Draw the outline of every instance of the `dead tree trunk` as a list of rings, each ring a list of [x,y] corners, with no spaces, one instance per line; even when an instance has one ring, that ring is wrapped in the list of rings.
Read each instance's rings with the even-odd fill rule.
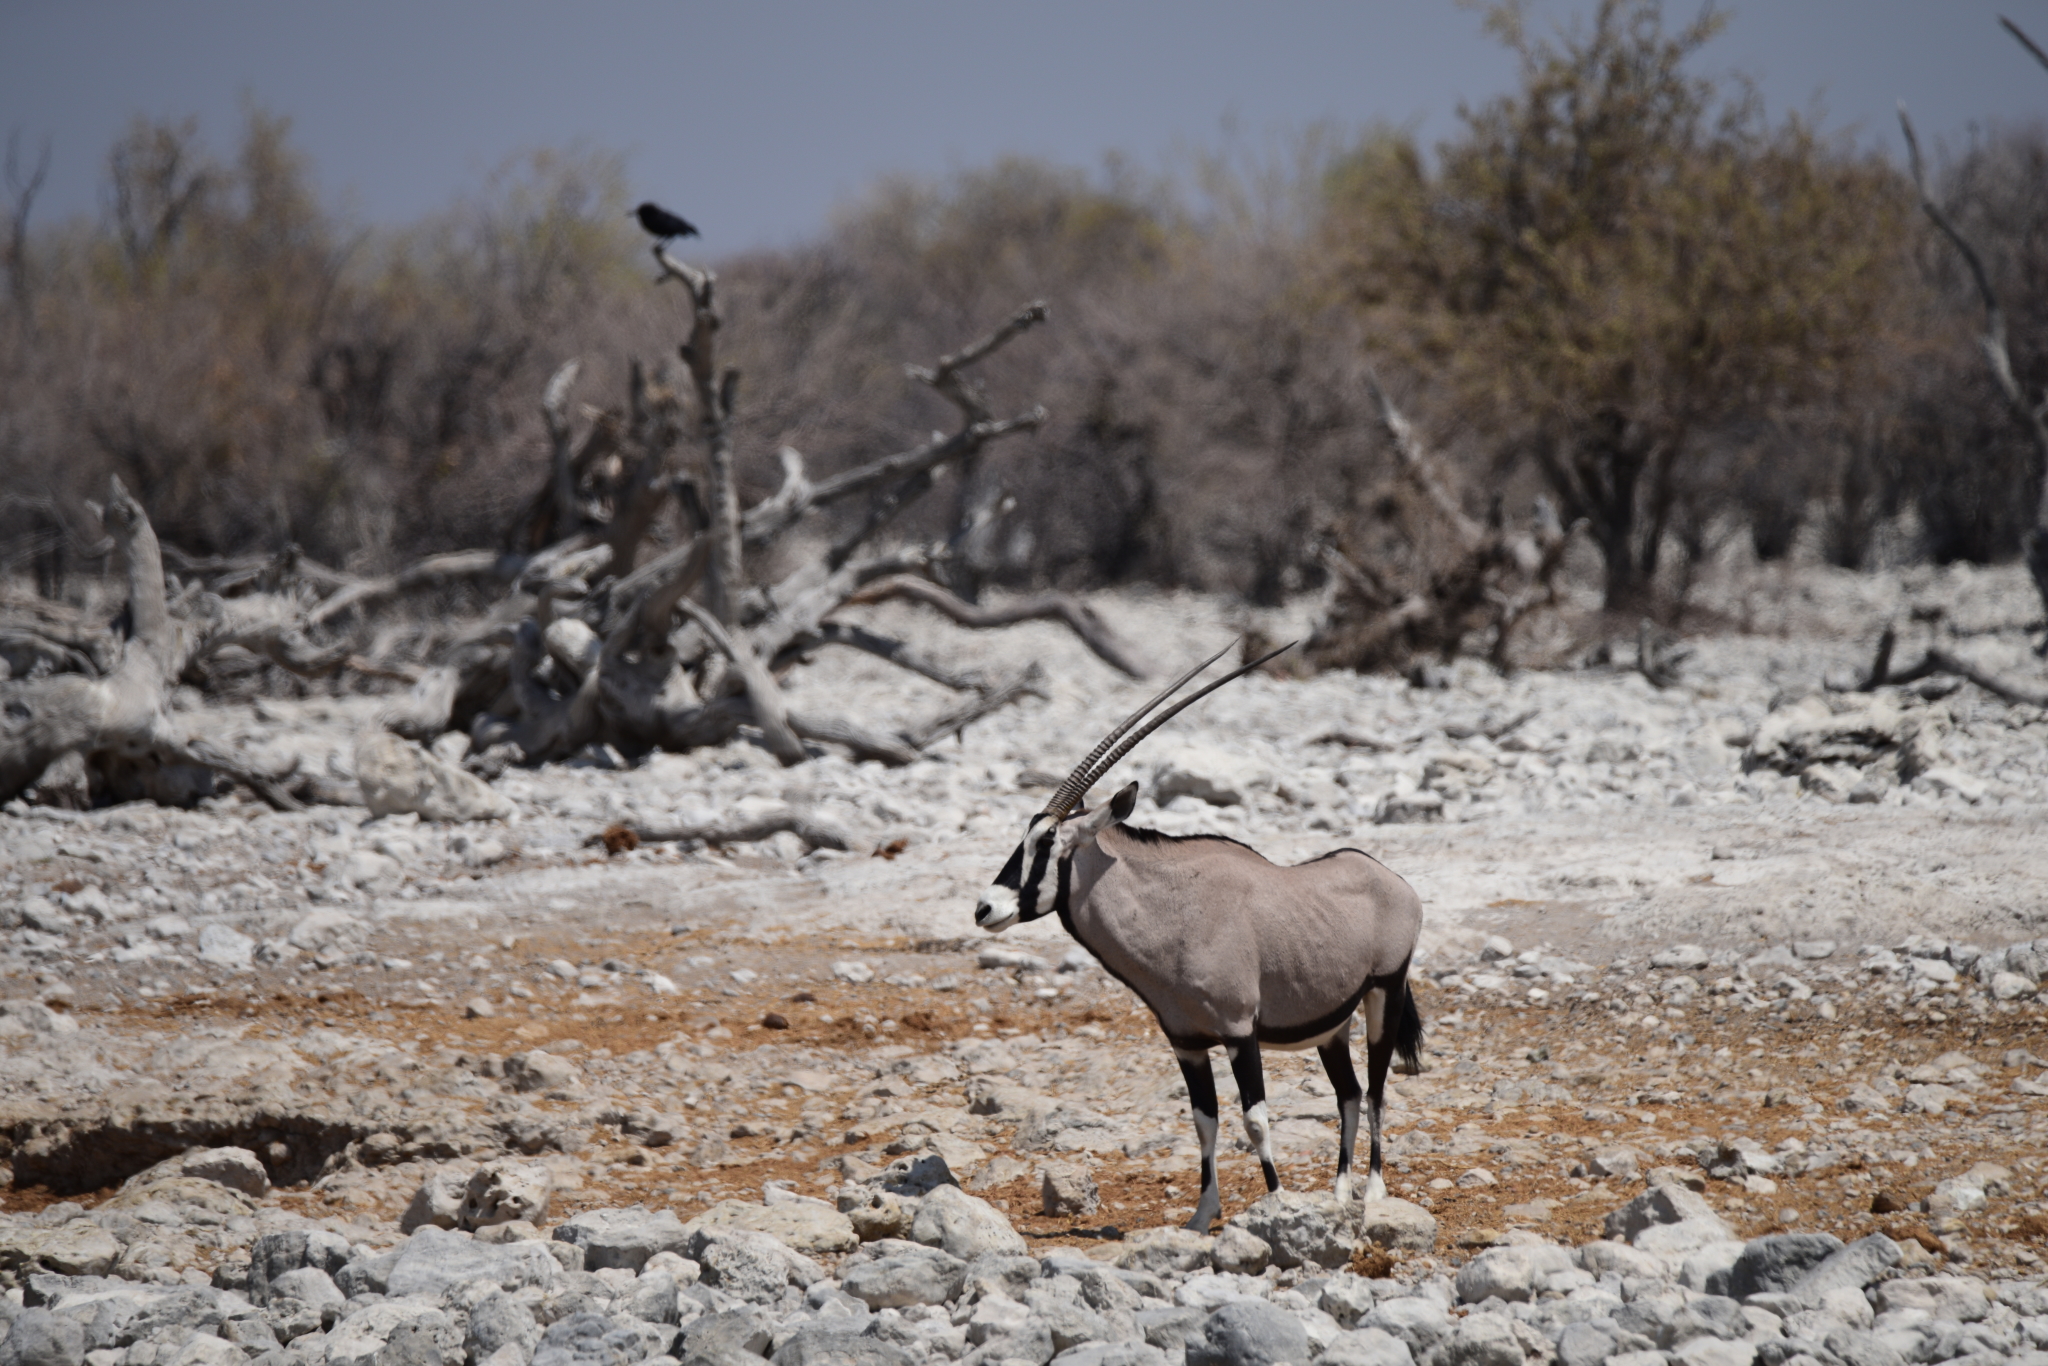
[[[740,513],[729,423],[740,377],[736,367],[719,368],[716,353],[717,332],[722,323],[715,301],[716,276],[708,269],[683,264],[658,245],[653,250],[663,272],[661,280],[677,279],[688,290],[692,309],[691,337],[678,348],[692,378],[696,396],[700,438],[705,446],[709,477],[709,534],[712,539],[708,592],[712,613],[722,625],[735,621],[736,598],[743,580]]]
[[[1034,429],[1045,420],[1042,408],[1000,418],[967,371],[1045,319],[1044,307],[1032,304],[981,340],[909,374],[951,401],[962,417],[954,432],[814,482],[794,449],[779,452],[784,478],[775,493],[749,509],[738,505],[731,428],[738,374],[718,364],[715,277],[656,248],[662,281],[682,283],[691,300],[690,335],[680,352],[691,373],[711,504],[694,538],[646,564],[557,601],[552,622],[530,621],[507,665],[514,680],[471,725],[472,753],[533,762],[564,758],[582,743],[603,742],[628,753],[722,743],[746,726],[785,764],[801,762],[819,743],[843,746],[859,758],[908,764],[925,746],[1037,688],[1033,677],[996,682],[934,663],[897,641],[828,617],[846,607],[885,596],[918,596],[970,626],[993,627],[1030,616],[1056,616],[1120,669],[1142,671],[1136,658],[1088,608],[1058,599],[1002,613],[952,610],[958,601],[922,577],[943,559],[943,548],[912,546],[863,555],[865,545],[930,489],[938,466],[968,460],[995,441]],[[902,735],[879,735],[846,716],[790,709],[777,678],[826,643],[860,648],[968,696],[931,722]],[[744,556],[844,500],[864,495],[868,505],[845,520],[825,551],[771,586],[747,587]],[[641,480],[614,499],[613,523],[635,517],[663,493],[656,481]],[[409,734],[420,734],[419,715],[437,710],[455,685],[443,684],[404,717]],[[628,429],[640,427],[640,387]]]
[[[2032,526],[2023,539],[2024,558],[2044,608],[2048,611],[2048,394],[2038,403],[2030,402],[2014,373],[2007,341],[2006,318],[1981,255],[1931,194],[1913,124],[1902,101],[1899,107],[1900,124],[1909,152],[1909,162],[1921,208],[1937,229],[1952,243],[1962,257],[1982,300],[1985,326],[1977,341],[1997,388],[2036,451],[2040,480]],[[2039,58],[2040,50],[2014,24],[2004,21],[2016,38]],[[2038,652],[2048,654],[2048,635],[2044,637]]]

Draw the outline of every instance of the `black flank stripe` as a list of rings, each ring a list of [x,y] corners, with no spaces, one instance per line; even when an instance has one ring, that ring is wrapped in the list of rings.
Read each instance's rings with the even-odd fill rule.
[[[1384,979],[1368,978],[1348,1000],[1330,1013],[1301,1025],[1282,1027],[1269,1027],[1262,1024],[1255,1028],[1255,1037],[1262,1042],[1285,1045],[1316,1037],[1333,1029],[1356,1010],[1365,994],[1376,984],[1384,985]]]

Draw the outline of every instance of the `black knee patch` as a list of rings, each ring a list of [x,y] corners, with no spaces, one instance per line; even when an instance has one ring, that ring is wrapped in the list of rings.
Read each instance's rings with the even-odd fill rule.
[[[1218,1117],[1219,1105],[1214,1076],[1206,1056],[1197,1061],[1179,1059],[1191,1106],[1196,1111],[1213,1119]]]
[[[1241,1108],[1247,1111],[1265,1100],[1262,1059],[1256,1039],[1245,1039],[1226,1043],[1232,1070],[1239,1092]]]

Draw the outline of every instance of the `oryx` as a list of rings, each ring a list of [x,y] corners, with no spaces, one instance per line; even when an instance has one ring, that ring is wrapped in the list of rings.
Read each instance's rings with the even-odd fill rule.
[[[1225,1048],[1268,1191],[1278,1189],[1263,1082],[1260,1046],[1317,1050],[1336,1093],[1340,1122],[1336,1194],[1347,1201],[1361,1092],[1348,1050],[1353,1018],[1362,1006],[1366,1024],[1370,1157],[1365,1199],[1383,1198],[1381,1131],[1385,1078],[1394,1053],[1418,1070],[1423,1027],[1406,980],[1420,925],[1420,901],[1406,882],[1361,850],[1342,849],[1284,868],[1235,840],[1219,836],[1172,836],[1124,825],[1135,805],[1139,784],[1131,782],[1095,811],[1076,810],[1083,795],[1138,742],[1180,710],[1280,653],[1275,651],[1186,697],[1126,738],[1128,731],[1223,653],[1192,668],[1101,740],[1029,823],[1025,837],[976,906],[976,924],[994,933],[1053,912],[1074,939],[1150,1007],[1181,1065],[1202,1147],[1201,1194],[1189,1228],[1206,1231],[1221,1211],[1215,1156],[1219,1119],[1209,1049]]]

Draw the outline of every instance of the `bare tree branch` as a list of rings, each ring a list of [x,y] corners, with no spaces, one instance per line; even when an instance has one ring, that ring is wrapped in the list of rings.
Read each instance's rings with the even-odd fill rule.
[[[775,534],[793,524],[816,502],[816,488],[807,477],[802,454],[792,447],[783,445],[777,453],[783,470],[783,482],[776,493],[746,511],[742,518],[742,538],[745,546],[765,545]]]
[[[2010,703],[2048,708],[2048,688],[2027,685],[2000,678],[1942,647],[1936,646],[1928,650],[1927,663],[1940,670],[1968,680],[1988,692]]]
[[[616,630],[620,612],[633,611],[638,615],[638,635],[644,637],[665,633],[678,602],[701,581],[709,564],[712,548],[711,537],[700,535],[673,549],[612,586],[612,613],[606,628],[607,636]]]
[[[1434,459],[1406,417],[1395,406],[1371,368],[1365,371],[1366,383],[1375,400],[1382,425],[1390,439],[1403,472],[1425,496],[1433,508],[1469,551],[1481,545],[1487,538],[1486,530],[1463,511],[1437,476]]]
[[[909,547],[830,568],[825,561],[814,561],[800,567],[762,594],[762,604],[769,614],[752,628],[751,635],[758,651],[766,658],[774,658],[794,640],[817,630],[824,617],[847,603],[853,594],[865,585],[894,574],[923,570],[931,563],[932,553],[924,547]]]
[[[791,729],[805,739],[839,744],[850,750],[856,759],[876,760],[894,768],[916,761],[918,751],[902,739],[877,735],[844,718],[791,712],[788,717]]]
[[[2048,54],[2027,35],[2013,20],[2000,15],[1999,22],[2044,68],[2048,68]]]
[[[0,658],[9,655],[29,655],[46,664],[47,672],[81,674],[90,677],[99,675],[102,671],[99,663],[85,652],[33,628],[0,625]]]
[[[1145,678],[1150,671],[1134,650],[1117,637],[1089,605],[1063,594],[1041,594],[999,606],[969,604],[935,583],[908,575],[895,575],[860,589],[845,600],[850,604],[870,604],[901,597],[933,608],[959,624],[978,629],[988,629],[1030,620],[1055,620],[1064,623],[1095,655],[1132,678]]]
[[[940,715],[911,737],[911,742],[920,750],[949,735],[958,735],[970,724],[1028,695],[1043,698],[1043,672],[1035,660],[1015,677]]]
[[[559,367],[546,386],[541,407],[550,438],[551,456],[551,489],[554,502],[554,529],[558,536],[573,533],[581,520],[577,503],[572,429],[567,410],[569,394],[580,372],[580,360],[573,358]]]
[[[923,473],[1003,436],[1038,428],[1048,417],[1040,407],[1016,418],[980,424],[811,484],[803,495],[784,499],[781,494],[747,511],[743,524],[743,539],[750,548],[766,545],[810,510],[898,479]]]
[[[451,583],[494,578],[510,582],[518,577],[527,564],[526,558],[485,550],[468,550],[430,556],[394,574],[375,579],[351,581],[305,614],[305,624],[310,627],[326,624],[351,609],[363,609],[399,594],[447,586]]]
[[[748,645],[736,640],[705,608],[684,596],[677,604],[704,631],[706,636],[736,667],[744,684],[767,749],[786,766],[802,763],[806,756],[802,744],[790,726],[786,706],[774,678]]]
[[[992,416],[984,392],[961,372],[990,355],[1030,328],[1047,320],[1049,313],[1044,301],[1035,301],[1019,311],[993,332],[955,353],[943,357],[934,368],[907,366],[906,373],[911,377],[927,384],[955,404],[970,425],[988,421]]]
[[[1976,283],[1985,311],[1985,324],[1979,343],[2000,392],[2033,443],[2043,474],[2033,526],[2026,536],[2025,557],[2040,598],[2048,607],[2048,400],[2039,406],[2029,402],[2015,375],[2008,349],[2006,319],[1982,258],[1934,198],[1928,185],[1919,145],[1904,102],[1898,108],[1900,123],[1908,149],[1911,172],[1923,212],[1958,250]],[[2032,44],[2009,22],[2007,26],[2032,49]],[[2042,649],[2048,652],[2048,639],[2043,639]]]
[[[55,764],[135,770],[139,765],[186,765],[223,774],[248,784],[275,807],[296,809],[296,799],[276,785],[278,776],[258,772],[223,747],[187,737],[169,716],[169,687],[193,647],[195,633],[169,613],[160,546],[145,511],[115,477],[100,517],[112,540],[126,580],[130,638],[111,673],[101,679],[64,673],[24,683],[0,683],[0,801],[13,799]]]
[[[957,672],[931,661],[905,642],[878,634],[858,625],[828,621],[819,624],[815,630],[798,637],[779,651],[771,667],[781,668],[822,645],[839,645],[868,653],[955,691],[980,691],[987,681],[977,672]]]

